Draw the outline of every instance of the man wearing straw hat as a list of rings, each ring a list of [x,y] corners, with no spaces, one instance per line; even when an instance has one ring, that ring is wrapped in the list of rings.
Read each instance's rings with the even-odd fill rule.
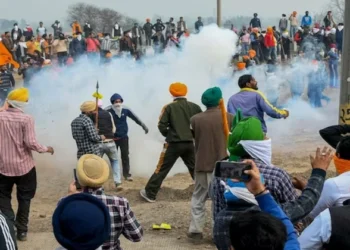
[[[81,113],[71,124],[72,131],[72,135],[77,145],[78,150],[77,155],[78,160],[82,155],[87,154],[92,154],[101,155],[100,143],[106,139],[104,135],[99,135],[97,130],[92,120],[93,117],[96,111],[96,101],[86,101],[80,106]]]
[[[109,167],[106,161],[97,155],[89,154],[82,156],[79,160],[77,166],[77,178],[82,188],[84,193],[90,194],[98,199],[107,206],[111,220],[111,227],[110,236],[105,242],[102,247],[102,249],[114,249],[119,250],[121,249],[119,237],[122,235],[130,241],[135,242],[141,242],[143,235],[143,230],[130,207],[128,200],[122,197],[109,195],[105,194],[103,187],[102,187],[109,177]],[[69,194],[73,194],[78,193],[73,182],[69,188]]]

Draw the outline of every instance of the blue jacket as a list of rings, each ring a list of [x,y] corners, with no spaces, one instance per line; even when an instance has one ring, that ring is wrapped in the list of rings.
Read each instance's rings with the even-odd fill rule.
[[[128,137],[128,130],[127,117],[131,118],[134,121],[144,129],[147,127],[144,124],[129,108],[125,107],[122,108],[121,115],[120,117],[117,115],[112,106],[111,106],[105,109],[112,114],[116,129],[116,131],[114,135],[115,139],[126,138]],[[116,101],[115,100],[119,99],[123,101],[122,97],[118,94],[114,94],[111,98],[110,100],[112,104]]]
[[[235,116],[237,109],[241,109],[243,117],[249,117],[251,116],[256,117],[260,120],[262,124],[262,128],[265,133],[267,132],[266,124],[264,118],[264,113],[273,118],[279,119],[284,117],[287,113],[283,110],[280,110],[272,106],[263,94],[259,91],[254,90],[249,88],[243,88],[240,92],[234,95],[229,99],[228,104],[227,111]]]
[[[328,54],[329,58],[329,62],[332,63],[338,63],[339,59],[339,57],[337,53],[332,51],[329,51]]]
[[[302,28],[304,26],[311,26],[312,22],[312,17],[310,16],[303,16],[301,24]]]
[[[261,195],[257,197],[256,198],[257,201],[262,211],[267,213],[273,216],[282,221],[282,223],[286,226],[287,234],[287,241],[284,247],[284,250],[300,250],[300,246],[298,241],[296,232],[293,225],[290,220],[286,215],[281,208],[275,201],[269,192],[268,194]]]

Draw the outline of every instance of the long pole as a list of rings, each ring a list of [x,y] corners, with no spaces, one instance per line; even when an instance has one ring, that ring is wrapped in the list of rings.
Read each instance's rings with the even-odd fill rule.
[[[95,120],[96,118],[96,125],[95,123],[97,130],[98,128],[98,99],[99,91],[98,93],[99,89],[99,84],[97,80],[96,89],[96,100],[95,98],[96,102],[96,112],[95,117],[96,115]]]
[[[341,77],[340,95],[339,112],[339,124],[350,124],[350,28],[350,1],[346,0],[345,3],[344,27],[343,32],[344,32],[343,45],[342,57],[341,64],[341,72],[342,70]]]
[[[221,16],[221,0],[217,0],[217,23],[218,27],[221,27],[221,19],[222,21]]]

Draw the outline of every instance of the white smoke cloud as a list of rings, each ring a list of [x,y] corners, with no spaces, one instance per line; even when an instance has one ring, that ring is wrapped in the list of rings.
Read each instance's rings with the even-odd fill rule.
[[[182,52],[170,51],[156,57],[146,58],[142,64],[126,59],[118,60],[107,66],[102,67],[90,64],[84,59],[67,70],[55,73],[51,70],[41,73],[34,80],[30,88],[31,92],[31,103],[27,110],[35,117],[38,136],[40,142],[54,147],[56,152],[50,162],[59,168],[70,170],[75,166],[77,148],[71,134],[71,121],[78,116],[80,112],[79,108],[82,102],[93,99],[92,95],[95,90],[96,82],[99,81],[100,91],[103,96],[104,107],[110,105],[109,97],[116,93],[122,95],[125,105],[131,109],[149,128],[149,134],[145,135],[143,130],[129,118],[130,158],[131,172],[135,175],[148,176],[152,174],[156,167],[163,146],[164,140],[157,128],[158,119],[163,106],[173,101],[168,89],[172,82],[182,82],[188,85],[188,99],[200,105],[200,98],[204,90],[215,84],[215,79],[224,74],[228,64],[235,51],[236,36],[232,31],[220,29],[214,25],[205,27],[199,35],[192,35],[185,43]],[[172,174],[186,171],[185,165],[180,161],[173,167]]]
[[[220,29],[213,25],[204,28],[200,34],[190,36],[185,42],[182,52],[172,51],[153,57],[146,57],[141,64],[127,59],[120,59],[107,66],[92,65],[84,59],[70,68],[60,72],[49,70],[38,75],[30,88],[32,97],[28,112],[35,117],[39,142],[53,146],[57,152],[49,161],[63,171],[70,171],[76,164],[76,145],[71,135],[71,121],[80,114],[79,108],[82,102],[93,99],[92,95],[95,90],[96,82],[99,81],[100,91],[104,96],[103,101],[105,106],[110,105],[109,98],[115,93],[122,95],[125,105],[133,110],[138,117],[147,125],[150,131],[146,136],[143,130],[129,118],[130,157],[131,173],[138,176],[150,176],[156,167],[163,146],[164,140],[157,128],[158,118],[163,106],[173,100],[168,90],[170,83],[180,81],[188,85],[188,100],[201,104],[200,98],[204,90],[212,86],[219,84],[223,91],[225,100],[238,91],[237,78],[229,79],[224,83],[220,83],[220,79],[229,78],[233,70],[227,67],[234,53],[237,37],[232,31]],[[315,133],[322,127],[336,122],[335,105],[334,103],[324,109],[313,110],[307,102],[300,100],[288,105],[291,115],[290,119],[267,121],[269,134],[274,140],[274,147],[280,141],[291,140],[290,147],[294,138],[305,133]],[[299,74],[306,68],[301,63],[301,69],[296,71],[286,66],[278,72],[277,77],[284,83],[291,74]],[[265,65],[256,68],[254,75],[258,80],[261,91],[266,87]],[[174,167],[170,174],[188,171],[180,159]],[[289,98],[287,92],[285,99]]]

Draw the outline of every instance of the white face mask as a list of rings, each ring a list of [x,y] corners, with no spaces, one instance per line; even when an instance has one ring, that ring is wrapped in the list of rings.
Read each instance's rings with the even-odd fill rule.
[[[14,26],[14,28],[17,32],[18,29],[18,26],[16,26],[18,25]]]
[[[104,38],[108,39],[111,37],[107,36]]]
[[[121,108],[122,106],[122,104],[120,103],[116,103],[112,105],[117,108]]]
[[[316,72],[318,71],[318,66],[314,67],[313,66],[313,71]]]
[[[77,37],[78,40],[81,40],[82,38],[81,34],[80,36],[79,34]]]
[[[335,52],[337,50],[334,48],[329,49],[333,52]]]
[[[119,25],[117,24],[115,24],[115,29],[118,29],[119,27]]]

